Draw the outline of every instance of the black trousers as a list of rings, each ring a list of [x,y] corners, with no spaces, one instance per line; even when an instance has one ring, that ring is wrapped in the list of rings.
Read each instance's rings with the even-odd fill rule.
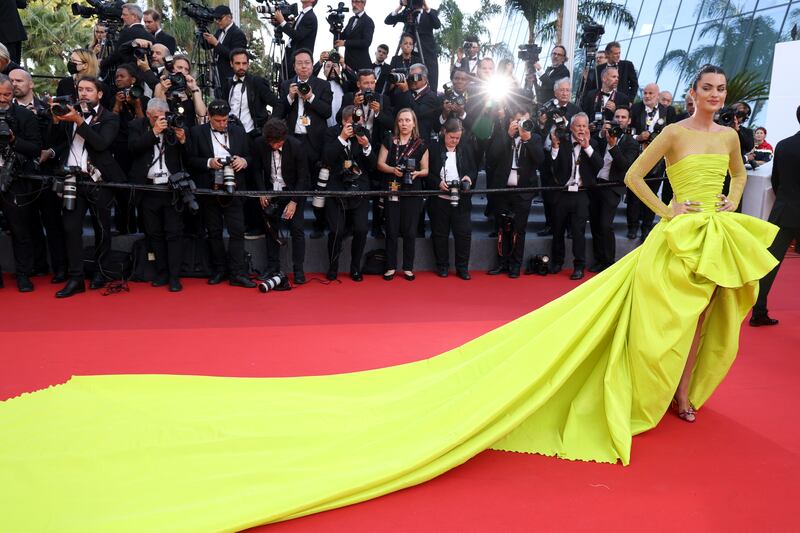
[[[173,192],[157,192],[145,191],[142,195],[140,206],[142,213],[145,233],[154,251],[156,266],[159,278],[165,278],[176,279],[180,277],[183,249],[183,213],[178,211],[175,206],[183,205]]]
[[[453,207],[448,200],[437,197],[431,198],[430,209],[433,248],[437,268],[449,268],[449,236],[452,230],[455,252],[455,266],[457,270],[467,270],[469,262],[471,245],[471,196],[460,198],[458,207]]]
[[[589,197],[587,191],[583,190],[575,192],[559,191],[554,208],[553,217],[553,236],[551,256],[551,263],[557,265],[563,265],[565,257],[565,231],[568,223],[570,227],[572,236],[572,250],[574,259],[573,264],[575,268],[583,268],[586,262],[585,253],[586,246],[585,239],[585,233],[586,221],[589,215]]]
[[[767,298],[787,251],[793,239],[797,239],[800,243],[800,228],[792,228],[780,227],[778,232],[772,244],[769,248],[770,253],[780,262],[765,277],[760,280],[758,297],[752,313],[754,317],[758,318],[767,314]]]
[[[95,261],[101,266],[111,247],[111,210],[114,198],[112,191],[108,188],[92,187],[79,187],[76,198],[76,208],[71,211],[63,210],[62,214],[68,269],[68,276],[72,279],[83,279],[83,222],[88,208],[95,222]]]
[[[48,265],[51,271],[55,274],[66,272],[67,268],[63,223],[61,213],[62,199],[50,189],[43,189],[34,204],[33,221],[33,234],[35,250],[34,268],[38,271]]]
[[[345,232],[346,220],[349,215],[352,225],[352,232],[350,272],[360,271],[363,253],[366,243],[369,224],[368,218],[370,205],[367,198],[355,199],[327,198],[325,206],[327,221],[329,229],[327,246],[328,250],[329,265],[328,272],[339,272],[339,261]]]
[[[655,213],[640,200],[630,189],[626,189],[626,215],[629,233],[634,233],[638,230],[641,223],[642,237],[646,236],[652,228],[655,216]],[[661,185],[661,181],[648,181],[647,184],[654,194],[658,195],[658,190]],[[646,178],[660,177],[660,175],[648,175]]]
[[[16,274],[20,275],[31,276],[34,270],[34,216],[35,209],[32,195],[27,193],[18,195],[13,192],[14,188],[13,183],[11,189],[5,193],[0,194],[0,205],[10,227]]]
[[[498,249],[499,266],[507,267],[511,270],[519,270],[523,261],[527,223],[531,208],[532,194],[508,193],[497,195],[494,202],[497,214],[505,211],[513,215],[513,225],[511,238],[503,243],[502,250]]]
[[[138,231],[137,224],[136,207],[136,203],[135,199],[132,195],[132,191],[121,189],[115,189],[113,193],[115,199],[114,218],[114,223],[116,230],[122,234],[133,234]]]
[[[605,267],[615,263],[616,239],[613,229],[613,222],[616,210],[620,202],[620,194],[606,187],[602,189],[589,189],[589,212],[594,258],[594,262]]]
[[[278,227],[274,227],[273,231],[280,232],[280,224],[284,224],[288,225],[292,243],[292,253],[293,271],[303,271],[305,251],[304,214],[305,198],[301,198],[296,207],[294,216],[289,220],[280,219]],[[280,246],[267,229],[266,238],[266,248],[267,258],[266,273],[281,272],[280,257]],[[286,198],[272,200],[278,202],[279,210],[281,214],[290,200]],[[262,217],[261,221],[262,225],[266,225]]]
[[[295,137],[303,143],[303,148],[304,152],[307,156],[308,166],[310,174],[310,181],[309,185],[312,189],[316,189],[318,175],[319,173],[319,159],[320,157],[312,147],[308,135],[295,135]],[[325,207],[321,208],[313,207],[314,217],[312,224],[314,232],[323,232],[326,227],[326,222]],[[290,126],[290,131],[293,131],[294,126]]]
[[[4,43],[9,53],[10,59],[17,64],[21,63],[21,59],[22,41],[16,41],[18,42]]]
[[[229,238],[227,257],[228,274],[232,276],[246,275],[244,257],[244,217],[243,202],[241,197],[226,198],[212,197],[204,197],[201,201],[202,216],[208,233],[208,240],[211,253],[212,268],[217,273],[226,271],[226,255],[223,238],[223,227],[228,230]]]
[[[403,237],[403,255],[402,270],[412,271],[414,266],[416,234],[420,212],[423,204],[423,197],[399,197],[399,201],[391,201],[387,199],[385,203],[386,241],[387,270],[397,270],[397,247],[399,238]]]

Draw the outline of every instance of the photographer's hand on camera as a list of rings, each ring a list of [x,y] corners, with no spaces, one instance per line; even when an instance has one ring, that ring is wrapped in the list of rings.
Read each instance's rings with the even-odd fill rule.
[[[247,162],[244,158],[234,155],[232,157],[232,161],[231,166],[235,172],[239,172],[247,168]]]
[[[636,136],[636,140],[643,143],[646,142],[650,141],[651,136],[651,132],[647,130],[645,130],[638,135]]]
[[[208,167],[213,170],[219,170],[223,169],[223,166],[217,158],[210,158],[208,161]]]
[[[219,43],[218,39],[213,35],[209,33],[203,33],[203,37],[206,42],[211,46],[216,47]]]
[[[155,135],[159,135],[163,133],[169,127],[165,116],[160,116],[156,121],[153,127],[153,132]]]

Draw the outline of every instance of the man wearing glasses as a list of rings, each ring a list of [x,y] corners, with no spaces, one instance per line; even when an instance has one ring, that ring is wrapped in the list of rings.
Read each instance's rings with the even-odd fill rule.
[[[214,49],[216,60],[216,65],[218,77],[216,90],[220,90],[219,84],[223,81],[233,77],[233,70],[231,64],[230,51],[236,49],[241,48],[246,49],[247,45],[247,39],[244,33],[237,25],[233,23],[232,12],[228,6],[220,5],[214,9],[214,17],[218,28],[214,35],[204,32],[203,37],[208,45]]]
[[[565,46],[560,45],[556,45],[551,52],[551,60],[550,64],[546,69],[542,69],[542,65],[537,62],[534,66],[536,73],[536,89],[538,101],[541,103],[554,99],[554,81],[570,77],[570,72],[564,63],[567,59]]]

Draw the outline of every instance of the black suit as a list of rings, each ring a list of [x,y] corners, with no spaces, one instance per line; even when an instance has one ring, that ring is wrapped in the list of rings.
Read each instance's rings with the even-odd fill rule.
[[[543,102],[554,99],[554,82],[563,78],[570,78],[570,70],[563,64],[556,67],[551,66],[546,68],[542,76],[538,78],[538,82],[536,85],[536,90],[538,101]]]
[[[315,44],[318,27],[318,21],[313,8],[307,12],[299,15],[294,24],[287,23],[279,27],[291,40],[291,43],[286,46],[284,59],[287,78],[291,78],[295,75],[293,54],[298,50],[305,49],[310,51],[313,58]]]
[[[471,243],[471,195],[460,196],[457,208],[452,206],[449,199],[445,199],[438,196],[431,198],[429,209],[431,221],[431,236],[436,264],[439,269],[449,268],[449,236],[452,230],[454,240],[455,266],[458,272],[468,271]],[[456,164],[458,176],[442,176],[442,168],[447,159],[446,147],[439,143],[432,143],[429,152],[429,164],[428,189],[438,189],[442,180],[448,182],[469,177],[472,182],[469,188],[474,189],[477,181],[478,168],[472,145],[468,140],[462,139],[455,151]]]
[[[494,165],[489,181],[489,188],[520,187],[535,187],[536,169],[544,159],[543,142],[540,136],[534,133],[528,142],[521,142],[517,145],[516,140],[508,136],[508,123],[504,122],[502,126],[494,129],[486,156],[488,161],[493,161]],[[518,273],[523,262],[526,230],[533,193],[505,193],[496,197],[493,202],[493,208],[497,214],[506,213],[513,217],[513,226],[510,232],[503,227],[499,233],[503,240],[503,245],[498,254],[499,266],[506,268],[513,273]],[[517,181],[516,185],[507,185],[516,159]]]
[[[391,13],[385,19],[385,24],[395,26],[399,21],[404,24],[403,32],[418,36],[418,41],[415,46],[417,50],[420,50],[429,71],[429,82],[433,88],[438,88],[438,66],[439,48],[435,41],[434,30],[441,29],[441,23],[438,17],[438,10],[430,9],[427,13],[423,10],[412,14],[407,6],[397,14]],[[407,23],[408,16],[412,16],[417,20],[416,27],[416,35],[413,27]]]
[[[439,118],[441,111],[441,102],[437,94],[431,89],[432,85],[428,85],[423,90],[416,94],[410,88],[406,93],[396,89],[392,94],[392,104],[394,109],[399,110],[405,108],[411,108],[415,113],[420,136],[426,141],[431,138],[431,131],[439,132]]]
[[[288,135],[280,151],[281,177],[285,183],[283,191],[308,190],[311,182],[307,159],[301,142]],[[270,200],[277,203],[280,215],[291,200],[296,203],[295,213],[291,220],[276,223],[288,223],[292,241],[292,254],[293,268],[295,272],[303,270],[305,251],[304,216],[305,197],[300,196],[291,198],[283,197]],[[254,160],[255,166],[251,174],[257,179],[256,190],[274,191],[273,172],[277,168],[273,163],[273,149],[260,137],[255,140]],[[267,263],[265,273],[281,272],[280,257],[280,247],[271,233],[279,230],[271,221],[272,229],[266,237]]]
[[[229,78],[233,78],[233,71],[229,61],[231,61],[230,52],[235,49],[240,48],[247,48],[247,39],[244,33],[234,22],[225,31],[225,36],[214,48],[216,59],[217,70],[219,77],[219,83]],[[215,31],[215,37],[219,39],[223,32],[222,28]]]
[[[364,154],[364,149],[354,137],[347,140],[345,147],[340,140],[342,126],[338,125],[328,128],[326,133],[323,156],[323,164],[331,170],[328,185],[328,190],[339,191],[366,191],[370,189],[370,173],[376,165],[379,146],[371,145],[369,155]],[[329,263],[328,272],[338,272],[342,243],[344,236],[347,211],[351,213],[353,235],[351,245],[351,253],[350,272],[360,272],[362,255],[365,247],[368,229],[369,201],[364,198],[327,198],[325,205],[325,211],[329,228],[328,239],[328,253]],[[345,166],[347,161],[351,162],[361,170],[361,174],[354,178],[351,184],[345,182]]]
[[[390,61],[390,71],[396,69],[409,69],[413,65],[419,63],[423,63],[422,59],[416,52],[412,52],[410,58],[406,59],[402,55],[397,55],[392,57]]]
[[[345,64],[357,72],[359,69],[370,68],[371,64],[369,49],[372,43],[375,26],[374,22],[366,13],[362,12],[358,17],[356,23],[356,16],[351,17],[341,34],[340,39],[345,40]]]
[[[180,198],[170,188],[168,183],[158,185],[163,188],[163,192],[145,191],[141,194],[140,208],[144,224],[144,230],[155,255],[157,274],[157,279],[175,279],[179,278],[182,259],[182,244],[183,224]],[[129,122],[128,147],[132,161],[129,176],[131,183],[153,185],[153,181],[147,177],[152,166],[171,175],[184,169],[185,145],[179,143],[170,144],[154,135],[149,119],[145,117]],[[159,158],[155,154],[154,147],[158,147]]]
[[[567,222],[570,224],[572,236],[572,247],[575,269],[583,268],[585,264],[585,233],[586,221],[589,216],[589,199],[586,189],[573,192],[565,190],[573,172],[574,164],[574,149],[571,137],[562,141],[555,160],[550,156],[555,184],[563,186],[564,190],[557,192],[553,214],[553,236],[551,256],[551,265],[560,267],[564,263],[565,253],[565,243],[564,239]],[[596,184],[596,177],[603,164],[603,157],[596,139],[590,139],[591,155],[585,149],[580,149],[578,166],[582,185],[587,188]]]
[[[15,263],[15,272],[19,275],[31,276],[34,268],[35,234],[34,215],[36,207],[32,201],[41,185],[29,180],[15,179],[9,186],[8,190],[0,194],[0,205],[10,225]],[[41,151],[42,143],[40,128],[35,115],[24,107],[12,103],[7,112],[7,120],[15,138],[13,152],[17,158],[17,171],[32,170],[32,161],[38,158]],[[11,163],[7,160],[4,164]]]
[[[249,74],[247,74],[241,82],[234,83],[233,78],[225,79],[222,84],[222,92],[225,99],[230,103],[233,90],[240,91],[245,89],[246,95],[247,106],[254,123],[254,131],[248,132],[249,134],[257,136],[270,115],[265,107],[272,106],[272,113],[276,113],[281,104],[278,98],[272,91],[267,80],[262,77]],[[231,112],[233,115],[240,116],[241,110],[231,106]]]
[[[477,77],[477,73],[478,67],[480,63],[480,59],[477,55],[472,58],[463,57],[460,63],[457,65],[454,63],[450,73],[452,78],[454,73],[458,71],[464,72],[468,75],[473,77],[473,79]]]
[[[154,36],[148,32],[142,23],[136,23],[129,26],[125,26],[120,32],[114,47],[114,52],[100,63],[101,71],[105,71],[110,67],[125,63],[136,63],[131,46],[122,46],[136,39],[143,39],[152,43],[156,42]]]
[[[380,66],[376,63],[372,63],[370,67],[373,71],[378,70],[376,77],[376,87],[375,91],[382,94],[386,92],[386,87],[388,87],[389,77],[392,67],[384,61]]]
[[[800,167],[800,131],[794,135],[780,141],[775,147],[771,181],[776,198],[768,221],[779,226],[779,230],[769,250],[781,263],[793,239],[800,241],[800,175],[798,171]],[[753,308],[753,317],[757,318],[767,314],[767,298],[780,266],[780,262],[776,267],[761,280],[757,302]]]
[[[589,117],[590,122],[594,121],[597,113],[602,113],[604,119],[609,121],[613,120],[614,111],[611,111],[605,108],[599,90],[592,90],[585,95],[581,105],[583,110]],[[624,93],[619,90],[612,90],[610,100],[613,101],[617,108],[622,107],[630,107],[631,101]]]
[[[96,219],[95,236],[95,260],[101,264],[110,249],[111,243],[111,208],[113,201],[113,191],[108,188],[84,186],[78,188],[76,207],[73,211],[64,210],[62,214],[65,236],[69,278],[79,280],[83,279],[83,221],[87,208],[91,210]],[[112,155],[112,146],[120,128],[119,116],[101,107],[99,111],[90,124],[85,122],[75,129],[73,123],[63,122],[51,129],[51,143],[61,167],[65,166],[69,158],[74,135],[80,135],[84,140],[84,146],[90,163],[99,170],[104,181],[125,182],[126,176]],[[85,181],[87,185],[92,181]]]
[[[162,44],[168,48],[171,54],[175,54],[177,47],[176,39],[172,36],[163,30],[159,30],[155,35],[155,43]]]
[[[634,65],[629,60],[620,60],[617,66],[619,77],[618,90],[628,96],[630,101],[634,101],[638,94],[639,85],[638,78]],[[595,70],[591,70],[588,74],[585,91],[587,92],[598,88],[598,78],[595,74]],[[607,62],[596,69],[599,80],[602,80],[602,73],[608,65],[609,66]]]
[[[11,57],[11,61],[17,63],[21,61],[21,42],[27,40],[27,35],[18,12],[19,9],[25,9],[27,6],[27,0],[0,0],[0,40],[8,49]]]
[[[612,158],[607,181],[600,178],[596,179],[599,186],[605,183],[614,183],[618,186],[600,186],[589,189],[589,203],[590,225],[595,264],[605,267],[609,266],[615,262],[616,250],[616,240],[613,229],[613,220],[622,195],[625,189],[623,185],[625,174],[640,152],[639,143],[630,135],[624,134],[619,139],[616,145],[608,151]],[[599,141],[599,149],[601,156],[605,157],[608,141],[604,138]]]
[[[229,233],[228,260],[228,273],[232,276],[246,275],[244,260],[244,214],[242,197],[225,198],[206,196],[201,199],[201,211],[208,233],[208,238],[215,274],[225,272],[225,251],[223,239],[223,222]],[[214,184],[214,171],[208,168],[208,159],[215,157],[210,124],[197,125],[191,130],[188,164],[198,188],[212,188]],[[214,135],[218,139],[223,139],[229,154],[244,158],[247,162],[248,168],[252,166],[250,139],[242,127],[229,124],[226,137],[216,131]],[[235,174],[237,189],[241,190],[245,188],[247,170]]]

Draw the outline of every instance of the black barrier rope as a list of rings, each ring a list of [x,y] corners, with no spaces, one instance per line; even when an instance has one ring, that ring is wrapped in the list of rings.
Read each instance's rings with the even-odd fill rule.
[[[197,188],[191,191],[196,195],[231,197],[252,197],[256,198],[265,196],[274,197],[332,197],[336,198],[363,197],[412,196],[436,196],[448,193],[446,191],[429,189],[421,190],[405,190],[391,191],[387,190],[355,191],[330,191],[326,190],[302,191],[236,191],[232,193],[220,190],[204,189]],[[137,191],[168,192],[176,190],[166,185],[151,185],[82,180],[77,182],[77,187],[102,187]],[[459,196],[493,194],[524,193],[533,193],[547,191],[566,191],[565,186],[550,186],[546,187],[512,187],[493,189],[474,189],[459,191]],[[55,179],[64,180],[63,176],[58,176],[35,174],[19,174],[18,178],[49,182]],[[611,182],[605,182],[589,187],[582,186],[579,190],[595,190],[600,188],[625,186],[623,183]],[[646,178],[645,182],[659,182],[664,181],[668,178]]]

